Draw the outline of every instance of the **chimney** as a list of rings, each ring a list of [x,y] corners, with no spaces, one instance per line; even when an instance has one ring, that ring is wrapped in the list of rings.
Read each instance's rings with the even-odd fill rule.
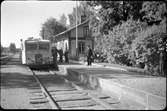
[[[86,19],[86,15],[81,15],[81,23],[83,23]]]

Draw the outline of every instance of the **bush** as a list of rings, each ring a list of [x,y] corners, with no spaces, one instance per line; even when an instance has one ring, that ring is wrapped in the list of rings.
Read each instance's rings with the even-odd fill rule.
[[[94,53],[94,62],[107,62],[107,56],[102,53],[100,53],[96,51]]]
[[[158,73],[159,71],[159,67],[158,69],[159,63],[159,57],[160,59],[159,55],[160,55],[159,49],[161,42],[160,44],[160,40],[161,40],[163,36],[160,36],[164,33],[166,33],[166,25],[163,21],[160,25],[154,25],[150,27],[148,27],[144,30],[143,30],[137,34],[137,38],[133,41],[132,46],[131,52],[134,52],[136,57],[136,60],[141,61],[139,62],[146,64],[144,65],[148,66],[148,70],[153,73]]]
[[[114,27],[112,31],[110,31],[108,35],[104,35],[103,38],[105,42],[103,42],[104,47],[105,47],[103,52],[106,53],[107,57],[107,59],[110,63],[125,64],[129,66],[131,66],[133,65],[130,56],[129,58],[130,53],[131,45],[133,41],[137,36],[136,33],[142,30],[143,25],[142,23],[138,21],[134,21],[131,19],[126,22],[124,22],[121,24]]]
[[[161,34],[166,33],[166,25],[165,20],[159,25],[148,26],[146,23],[138,21],[134,21],[130,18],[129,20],[118,25],[114,27],[112,31],[109,31],[109,34],[105,35],[102,36],[100,42],[101,45],[98,46],[98,49],[101,49],[101,52],[105,55],[107,55],[107,60],[109,63],[124,64],[122,65],[141,67],[139,68],[144,68],[150,71],[150,72],[158,74],[159,72],[159,53],[160,41],[162,38]]]

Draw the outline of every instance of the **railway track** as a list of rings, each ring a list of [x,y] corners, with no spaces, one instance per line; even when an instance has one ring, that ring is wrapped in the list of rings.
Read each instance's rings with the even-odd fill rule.
[[[115,104],[119,103],[118,99],[114,98],[111,97],[98,91],[86,90],[81,87],[73,82],[68,80],[63,76],[57,75],[56,76],[54,72],[49,70],[47,71],[39,71],[31,70],[33,73],[33,75],[39,87],[31,91],[30,102],[32,105],[33,103],[34,108],[39,109],[113,109],[112,105],[110,104]],[[57,82],[57,83],[50,85],[50,84],[54,82],[51,82],[49,85],[49,81],[53,81]],[[61,81],[61,83],[59,83],[56,81]]]
[[[10,57],[11,56],[3,56],[5,57],[0,57],[1,66],[2,65],[3,65],[7,63],[9,61]]]
[[[16,54],[12,54],[11,56],[11,54],[3,57],[0,57],[1,66],[2,65],[12,65],[21,64],[20,58],[18,56],[20,55]]]

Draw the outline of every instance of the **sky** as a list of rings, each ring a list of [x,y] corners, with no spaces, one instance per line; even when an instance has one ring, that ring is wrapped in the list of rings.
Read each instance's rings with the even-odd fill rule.
[[[76,5],[75,1],[4,1],[2,2],[1,3],[1,44],[3,47],[7,47],[11,44],[9,43],[15,43],[17,48],[20,48],[20,39],[26,40],[29,36],[30,37],[40,38],[40,34],[39,36],[40,30],[42,25],[48,18],[53,17],[59,20],[61,15],[64,13],[66,16],[68,18],[68,14],[72,13],[73,9]],[[67,18],[67,24],[69,24],[69,22]]]

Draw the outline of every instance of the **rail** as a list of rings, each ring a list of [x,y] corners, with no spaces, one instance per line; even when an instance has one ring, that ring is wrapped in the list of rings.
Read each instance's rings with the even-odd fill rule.
[[[37,76],[36,75],[34,71],[32,71],[33,73],[33,75],[35,79],[39,84],[43,93],[46,95],[48,100],[49,100],[50,104],[52,107],[52,109],[61,109],[57,103],[55,102],[53,98],[48,91],[44,86]]]

